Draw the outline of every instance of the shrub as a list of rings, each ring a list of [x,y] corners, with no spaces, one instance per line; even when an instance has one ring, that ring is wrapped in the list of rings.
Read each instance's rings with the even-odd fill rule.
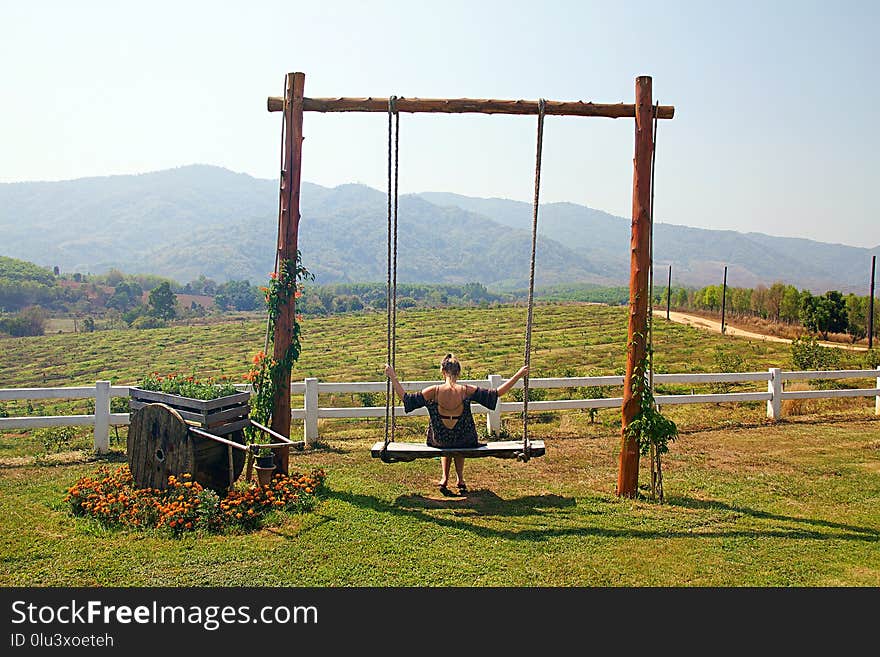
[[[168,324],[162,319],[148,315],[144,315],[136,318],[131,322],[131,327],[135,329],[146,329],[165,328]]]
[[[66,426],[60,427],[50,427],[36,430],[34,435],[42,444],[45,453],[54,453],[69,450],[72,442],[76,437],[76,431],[74,427]]]
[[[0,319],[0,333],[5,333],[11,336],[16,337],[37,336],[44,335],[47,316],[44,310],[38,306],[31,306],[20,311],[6,318]]]
[[[528,397],[529,401],[541,401],[546,399],[547,395],[547,390],[543,388],[530,388]],[[523,392],[524,388],[517,388],[510,391],[511,396],[514,401],[522,402],[524,398]]]
[[[806,337],[802,336],[794,340],[791,345],[792,361],[794,370],[824,370],[839,369],[841,358],[839,350],[821,345],[814,337]]]
[[[747,364],[743,356],[735,351],[729,351],[720,346],[716,346],[713,355],[716,368],[718,372],[742,372],[747,370]]]
[[[716,346],[713,353],[716,370],[723,373],[741,372],[747,370],[747,364],[743,356],[735,351],[727,350],[720,346]],[[732,390],[733,384],[725,382],[718,382],[711,386],[713,391],[717,393],[727,393]]]
[[[607,394],[604,388],[599,386],[586,386],[577,389],[583,399],[602,399],[607,398]],[[590,418],[590,422],[594,423],[598,415],[599,408],[590,408],[585,410],[587,410]]]

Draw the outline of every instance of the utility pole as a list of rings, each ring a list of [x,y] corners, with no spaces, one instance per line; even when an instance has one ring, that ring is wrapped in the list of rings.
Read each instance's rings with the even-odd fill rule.
[[[721,320],[721,333],[724,334],[725,332],[725,321],[726,299],[726,292],[727,270],[726,264],[724,268],[723,281],[722,299]]]
[[[671,291],[671,263],[668,269],[668,275],[666,307],[666,319],[670,321],[670,313]]]
[[[872,349],[873,340],[874,312],[875,277],[875,272],[876,256],[872,256],[872,261],[870,283],[868,323],[868,348]]]

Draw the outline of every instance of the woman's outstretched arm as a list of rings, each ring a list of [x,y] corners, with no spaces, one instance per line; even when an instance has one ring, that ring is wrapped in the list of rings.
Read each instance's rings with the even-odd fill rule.
[[[402,385],[399,381],[395,371],[390,365],[386,364],[384,370],[387,377],[391,380],[393,388],[397,393],[400,399],[403,400],[406,393]]]
[[[529,368],[527,366],[523,366],[514,376],[498,387],[497,392],[499,397],[502,396],[510,390],[516,383],[520,379],[527,373]]]

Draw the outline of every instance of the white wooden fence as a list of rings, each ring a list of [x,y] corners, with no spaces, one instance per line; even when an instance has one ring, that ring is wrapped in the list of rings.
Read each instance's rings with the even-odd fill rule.
[[[853,397],[875,397],[875,413],[880,415],[880,366],[875,370],[786,371],[774,367],[765,372],[678,374],[655,374],[653,384],[684,384],[691,385],[721,383],[767,382],[767,391],[706,394],[655,395],[655,401],[660,405],[766,401],[767,417],[773,419],[782,418],[782,401],[789,399],[807,399]],[[64,426],[94,426],[94,447],[99,454],[109,451],[109,427],[129,424],[129,413],[110,413],[111,397],[129,397],[129,386],[113,386],[107,381],[97,381],[95,386],[51,388],[0,389],[0,400],[75,399],[95,399],[95,413],[87,415],[10,417],[0,418],[0,430]],[[291,394],[304,396],[303,406],[291,410],[292,419],[303,420],[305,441],[312,445],[318,438],[318,419],[323,418],[376,418],[385,416],[385,406],[323,407],[319,406],[319,394],[385,393],[386,382],[321,382],[315,377],[291,384]],[[596,377],[530,378],[530,388],[542,389],[590,387],[623,387],[624,376],[600,376]],[[529,410],[534,412],[578,409],[620,408],[623,397],[529,401]],[[862,379],[875,378],[875,387],[871,388],[784,391],[784,381],[838,379]],[[496,434],[501,428],[501,413],[522,412],[523,402],[500,402],[494,411],[474,403],[473,413],[487,414],[487,430]],[[492,374],[485,380],[469,380],[459,382],[496,388],[504,382],[500,375]],[[410,381],[401,383],[407,391],[417,391],[437,381]],[[395,417],[405,415],[403,406],[394,406]],[[426,415],[423,407],[410,415]],[[249,386],[239,384],[238,389],[247,390]],[[513,387],[522,388],[524,384],[520,381]]]

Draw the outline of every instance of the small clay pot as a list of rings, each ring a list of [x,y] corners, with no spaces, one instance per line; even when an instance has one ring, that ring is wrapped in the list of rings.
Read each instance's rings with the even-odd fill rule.
[[[255,467],[259,484],[263,486],[268,485],[271,481],[276,468],[273,464],[272,466],[267,468],[265,467],[257,466]]]

